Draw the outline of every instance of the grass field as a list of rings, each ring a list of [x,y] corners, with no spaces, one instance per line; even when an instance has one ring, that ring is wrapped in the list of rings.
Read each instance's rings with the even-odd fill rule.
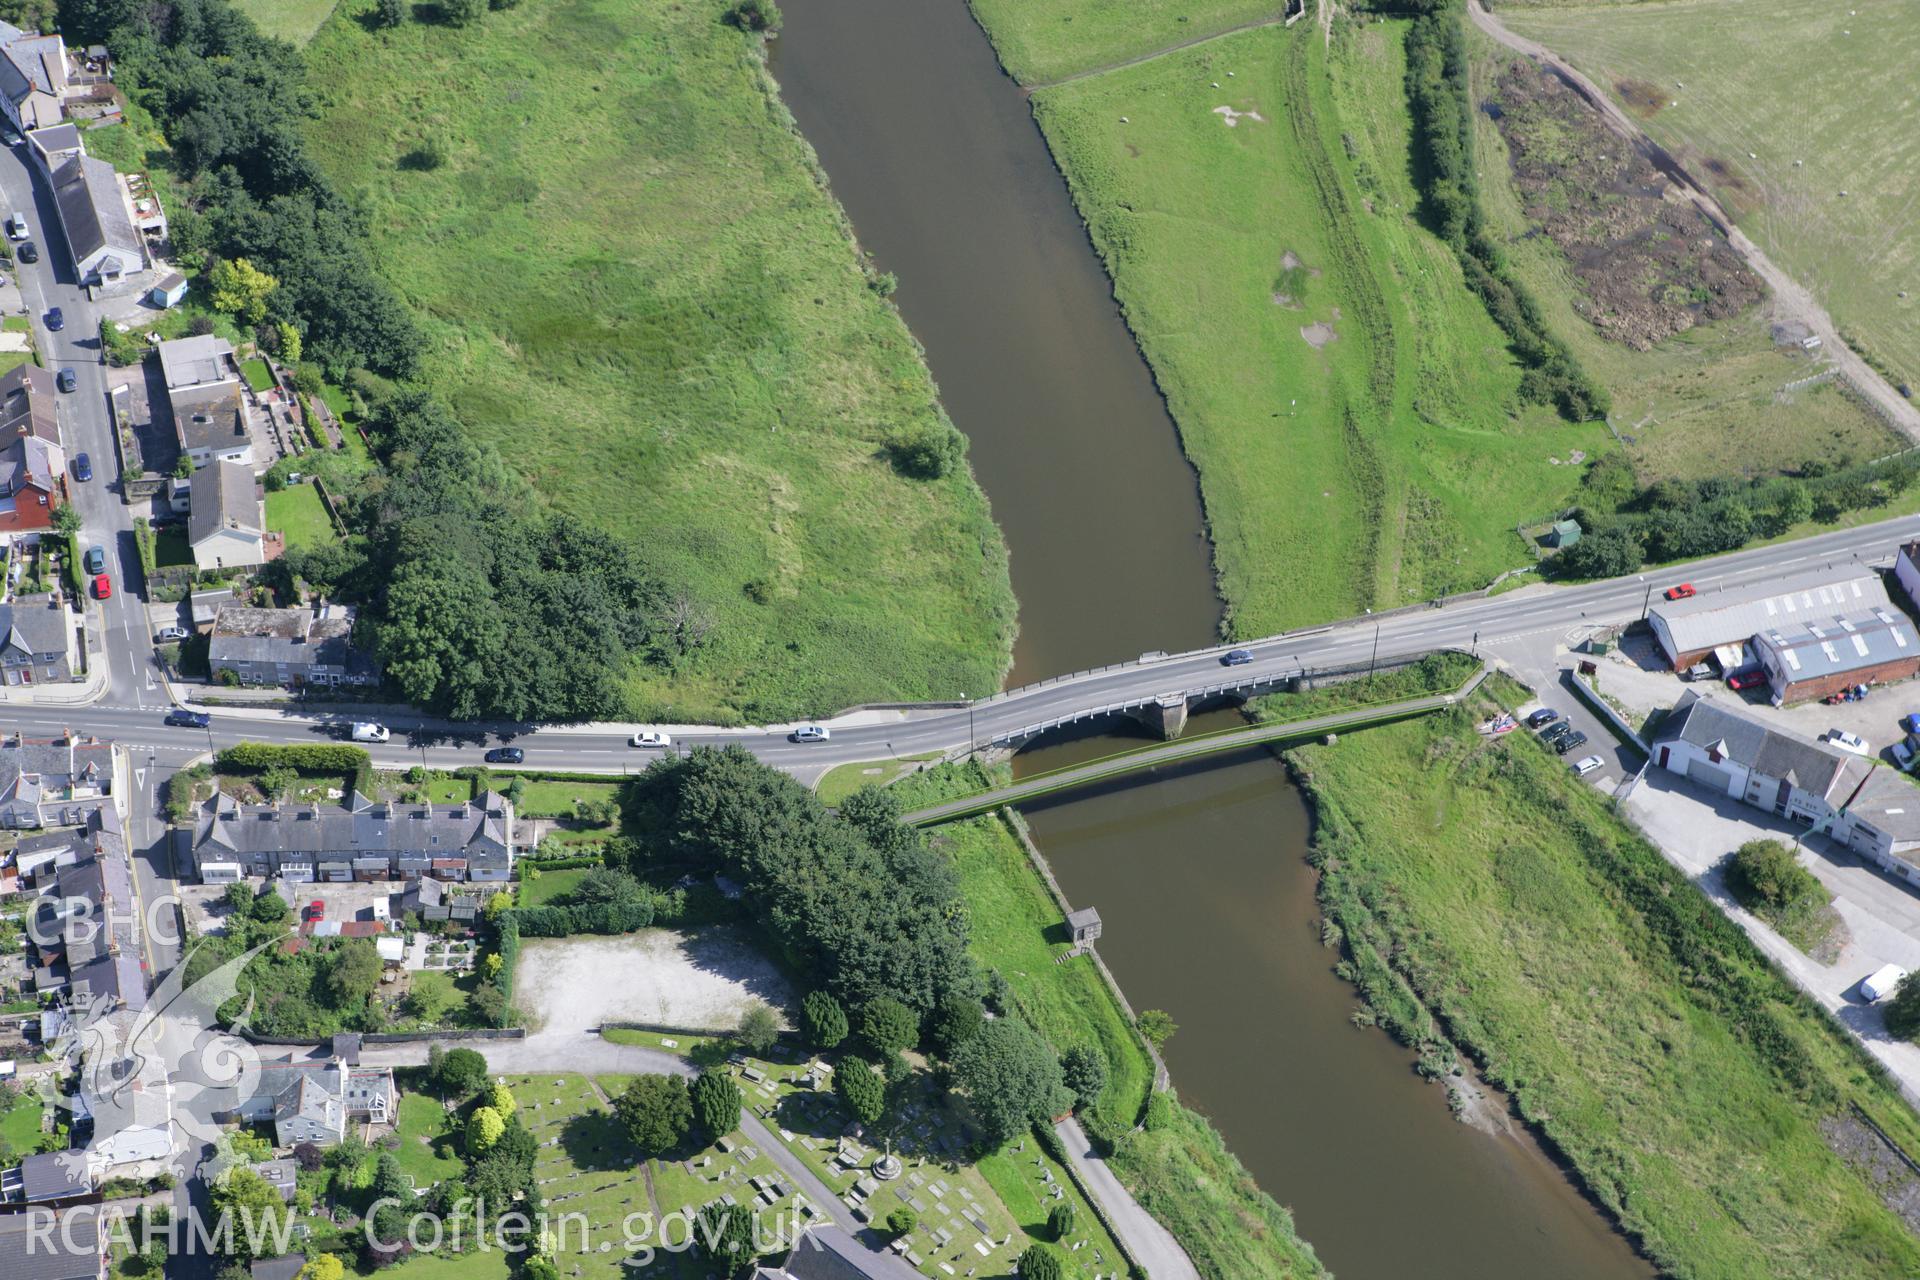
[[[286,40],[297,46],[305,44],[327,19],[334,9],[336,0],[239,0],[239,7],[251,17],[264,33]]]
[[[1116,294],[1169,402],[1200,476],[1233,633],[1246,636],[1483,585],[1528,556],[1512,526],[1570,496],[1580,468],[1564,464],[1576,448],[1590,454],[1611,444],[1603,427],[1564,425],[1541,409],[1515,410],[1519,373],[1502,336],[1464,285],[1451,251],[1414,221],[1405,96],[1381,89],[1402,82],[1401,26],[1386,23],[1323,49],[1316,27],[1269,27],[1036,94],[1035,110],[1115,283]]]
[[[1567,57],[1636,114],[1649,132],[1713,190],[1747,233],[1794,278],[1814,292],[1841,327],[1898,380],[1920,384],[1920,227],[1913,214],[1920,197],[1920,138],[1912,114],[1914,67],[1920,60],[1920,16],[1911,0],[1855,0],[1798,13],[1791,22],[1758,0],[1675,0],[1665,3],[1571,7],[1501,7],[1503,22]]]
[[[317,488],[310,484],[298,484],[265,495],[266,522],[268,530],[284,533],[288,550],[330,545],[338,541],[338,535],[320,499]]]
[[[547,905],[568,896],[591,868],[569,868],[542,872],[537,880],[529,881],[523,879],[520,884],[517,897],[518,905],[528,907]]]
[[[176,523],[154,529],[155,562],[157,567],[182,566],[195,564],[185,525]]]
[[[255,357],[240,361],[240,370],[248,385],[254,392],[261,392],[273,389],[276,384],[270,368],[263,359]]]
[[[421,1094],[403,1093],[399,1103],[397,1132],[401,1145],[394,1153],[403,1171],[413,1176],[417,1188],[424,1189],[441,1180],[462,1175],[465,1165],[452,1153],[451,1143],[457,1141],[448,1126],[447,1113],[438,1100]]]
[[[1513,271],[1541,303],[1555,332],[1573,348],[1583,366],[1607,387],[1613,399],[1615,425],[1632,440],[1628,451],[1642,480],[1755,474],[1792,469],[1813,458],[1836,464],[1882,456],[1906,443],[1831,384],[1781,395],[1781,387],[1814,371],[1798,350],[1776,346],[1770,334],[1771,310],[1765,302],[1735,317],[1680,333],[1650,351],[1638,352],[1603,337],[1573,309],[1581,288],[1563,254],[1546,237],[1534,237],[1509,179],[1508,149],[1495,122],[1483,111],[1475,116],[1475,145],[1480,158],[1482,207],[1491,231],[1503,242]],[[1476,99],[1492,96],[1498,71],[1513,56],[1470,28]]]
[[[310,135],[319,160],[344,190],[366,206],[384,273],[416,309],[427,332],[426,379],[473,431],[495,445],[563,512],[604,525],[714,620],[703,647],[671,671],[635,669],[626,711],[637,719],[769,720],[882,698],[989,692],[1008,664],[1014,613],[1001,536],[970,473],[923,482],[896,475],[882,446],[903,431],[948,428],[913,337],[866,277],[837,210],[749,41],[720,21],[721,0],[568,0],[496,10],[471,30],[419,23],[373,35],[355,19],[365,0],[354,0],[319,33],[307,51],[320,115]]]
[[[41,1135],[42,1108],[37,1096],[22,1095],[15,1098],[6,1111],[0,1113],[0,1162],[13,1163],[20,1157],[35,1151]]]
[[[935,754],[873,762],[859,762],[835,767],[822,776],[814,788],[820,799],[828,805],[836,805],[867,785],[883,786],[913,771],[918,765],[939,757]]]
[[[971,0],[971,10],[991,39],[1003,66],[1022,84],[1046,83],[1273,17],[1284,7],[1275,0]]]
[[[519,812],[525,817],[571,817],[575,812],[576,802],[596,803],[617,801],[623,785],[617,782],[530,780],[525,785],[519,805]]]
[[[1444,1057],[1442,1034],[1465,1046],[1667,1273],[1683,1277],[1907,1276],[1920,1266],[1920,1246],[1823,1140],[1821,1128],[1857,1101],[1909,1148],[1920,1138],[1920,1123],[1839,1029],[1776,974],[1729,921],[1555,759],[1522,734],[1489,742],[1473,729],[1493,703],[1480,705],[1290,753],[1315,798],[1323,903],[1342,928],[1362,990],[1390,1024]]]

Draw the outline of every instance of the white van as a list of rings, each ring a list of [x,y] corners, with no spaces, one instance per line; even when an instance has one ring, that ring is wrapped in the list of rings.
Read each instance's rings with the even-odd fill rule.
[[[1892,996],[1907,975],[1905,968],[1888,963],[1861,981],[1859,989],[1862,997],[1869,1002],[1877,1002]]]
[[[25,240],[32,234],[23,214],[15,210],[9,216],[7,223],[7,228],[10,238],[16,241]]]
[[[390,739],[390,731],[383,725],[371,722],[357,722],[352,725],[351,739],[360,742],[383,743]]]

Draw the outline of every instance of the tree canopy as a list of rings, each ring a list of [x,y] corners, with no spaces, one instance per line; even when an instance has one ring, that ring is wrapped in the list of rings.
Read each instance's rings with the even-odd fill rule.
[[[951,1064],[956,1083],[966,1095],[990,1147],[997,1147],[1036,1121],[1044,1121],[1071,1108],[1073,1097],[1062,1084],[1060,1063],[1047,1043],[1018,1018],[995,1018],[957,1052]]]
[[[700,1127],[707,1134],[716,1139],[729,1133],[739,1126],[743,1099],[740,1089],[723,1071],[706,1070],[697,1077],[690,1091],[692,1106]]]
[[[674,1149],[686,1135],[693,1119],[692,1106],[686,1082],[678,1075],[641,1075],[634,1078],[614,1101],[615,1112],[628,1136],[638,1150],[647,1155],[656,1155]]]

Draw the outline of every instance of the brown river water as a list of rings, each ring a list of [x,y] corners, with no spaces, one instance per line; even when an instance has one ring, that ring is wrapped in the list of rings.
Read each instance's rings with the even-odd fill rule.
[[[1010,683],[1213,640],[1220,617],[1194,474],[1019,88],[1003,74],[962,0],[784,0],[785,27],[772,59],[784,96],[878,266],[899,276],[898,305],[926,353],[950,416],[972,441],[972,461],[1008,543],[1022,626]],[[1452,1119],[1440,1090],[1413,1075],[1410,1055],[1382,1033],[1350,1025],[1356,994],[1330,970],[1336,956],[1319,945],[1306,805],[1271,756],[1257,752],[1031,808],[1028,821],[1073,902],[1098,906],[1106,925],[1100,949],[1136,1008],[1166,1008],[1180,1026],[1167,1055],[1181,1097],[1210,1115],[1268,1193],[1294,1210],[1300,1232],[1342,1279],[1619,1280],[1651,1272],[1530,1139],[1491,1136]],[[1023,752],[1021,772],[1114,749],[1115,737],[1087,735]],[[1195,719],[1198,729],[1232,722],[1217,713]]]

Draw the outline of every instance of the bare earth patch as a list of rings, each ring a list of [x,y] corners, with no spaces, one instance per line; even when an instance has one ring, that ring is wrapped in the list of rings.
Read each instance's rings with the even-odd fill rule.
[[[734,931],[714,928],[691,934],[656,928],[616,937],[529,938],[523,942],[515,985],[515,1003],[541,1032],[588,1032],[608,1022],[636,1022],[692,1030],[724,1030],[736,1027],[749,1006],[760,1001],[780,1010],[790,1005],[793,993],[772,963]]]
[[[1317,322],[1311,325],[1301,327],[1300,332],[1302,337],[1308,344],[1316,349],[1323,348],[1338,337],[1337,333],[1331,325],[1324,322]]]
[[[1256,111],[1251,110],[1244,112],[1237,111],[1229,106],[1224,105],[1213,108],[1213,113],[1221,115],[1226,126],[1230,128],[1236,127],[1240,120],[1246,119],[1261,123],[1265,122],[1263,117]]]

